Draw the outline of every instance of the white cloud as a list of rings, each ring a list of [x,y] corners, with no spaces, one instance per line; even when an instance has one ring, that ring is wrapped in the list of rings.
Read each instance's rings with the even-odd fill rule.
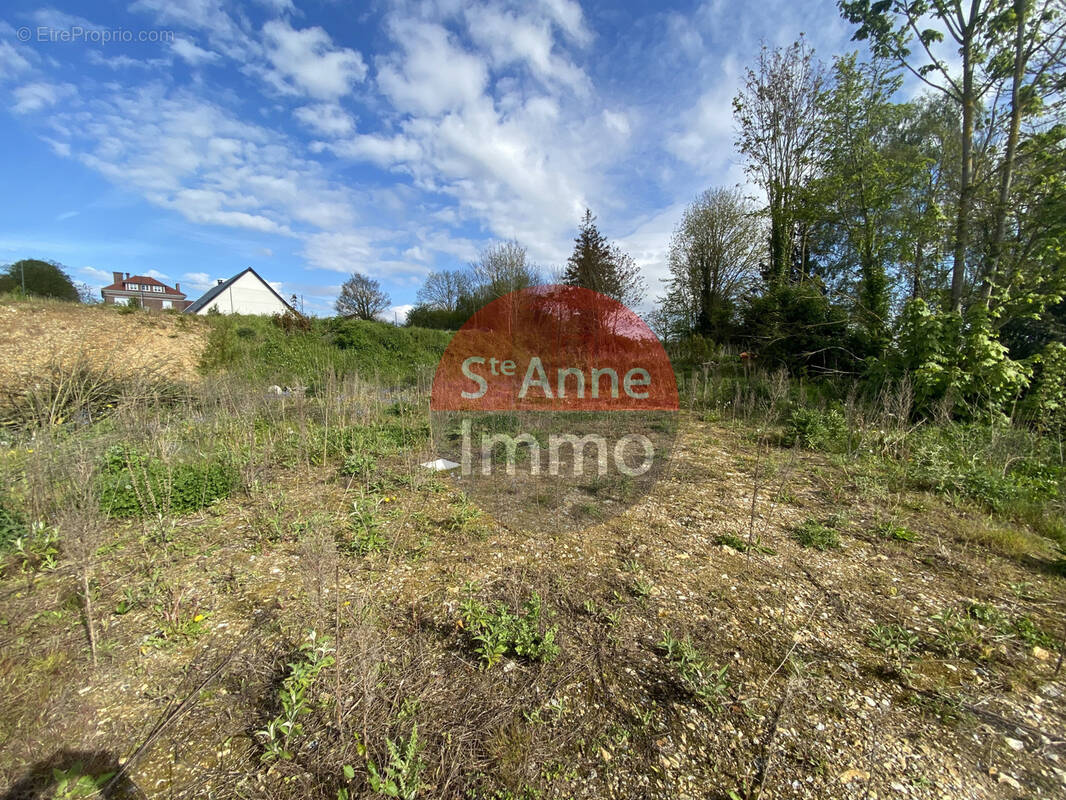
[[[27,114],[36,112],[55,105],[61,100],[76,94],[76,88],[70,84],[55,84],[44,82],[35,82],[16,88],[13,93],[16,101],[12,109],[16,114]]]
[[[352,118],[339,105],[332,103],[323,103],[297,108],[293,113],[297,119],[319,134],[330,137],[336,137],[348,135],[353,131],[355,126]]]
[[[209,274],[202,272],[192,272],[182,274],[181,282],[186,283],[187,286],[200,291],[204,291],[214,285],[214,282]]]
[[[29,69],[30,65],[27,59],[12,45],[8,42],[0,40],[0,80],[5,80],[16,76]]]
[[[392,305],[384,311],[377,315],[377,318],[382,321],[403,325],[406,321],[408,313],[414,308],[414,304],[402,304],[400,305]]]
[[[364,160],[386,168],[402,163],[419,159],[423,151],[417,142],[402,135],[391,137],[384,137],[376,135],[358,135],[351,138],[342,140],[326,146],[337,155],[355,160]]]
[[[334,100],[349,93],[354,85],[365,78],[368,70],[362,57],[357,51],[347,48],[335,48],[329,34],[319,26],[296,31],[284,20],[272,20],[264,25],[263,32],[267,45],[267,56],[274,67],[266,76],[277,89],[289,93],[304,93],[316,98]]]
[[[204,49],[198,46],[190,40],[185,38],[178,38],[170,45],[173,52],[190,65],[196,67],[211,62],[217,61],[222,57],[218,53]]]
[[[97,50],[91,50],[86,58],[90,63],[114,70],[127,69],[147,69],[157,67],[169,63],[164,59],[139,60],[123,54],[107,56]]]
[[[78,269],[79,274],[88,278],[102,285],[110,285],[113,281],[113,276],[111,272],[101,270],[91,266],[88,266]]]
[[[78,215],[81,212],[74,210],[61,213],[56,216],[56,221],[61,222],[74,217]]]
[[[550,23],[489,7],[469,7],[466,14],[467,25],[473,40],[491,55],[494,66],[506,66],[513,63],[524,63],[539,80],[549,83],[556,82],[583,93],[589,90],[590,84],[585,74],[567,59],[555,53]]]
[[[565,33],[579,44],[584,45],[590,42],[593,37],[586,25],[580,4],[572,0],[541,0],[541,4],[546,10],[554,21]]]
[[[488,80],[486,65],[477,57],[465,51],[453,41],[447,30],[439,25],[411,20],[395,20],[390,26],[392,36],[401,46],[403,51],[381,61],[376,82],[398,111],[435,116],[444,112],[462,108],[481,97]]]

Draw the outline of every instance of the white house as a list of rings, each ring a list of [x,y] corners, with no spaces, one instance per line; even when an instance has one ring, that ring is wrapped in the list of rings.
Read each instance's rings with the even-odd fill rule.
[[[266,315],[281,314],[294,309],[252,268],[248,268],[226,281],[221,280],[187,308],[184,312],[203,315],[215,310],[224,314]]]

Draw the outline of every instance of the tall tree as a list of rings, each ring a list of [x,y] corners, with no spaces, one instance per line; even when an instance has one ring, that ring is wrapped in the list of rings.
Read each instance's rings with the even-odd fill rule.
[[[24,290],[28,294],[77,302],[80,294],[62,265],[54,262],[31,259],[25,259],[7,266],[0,275],[0,292],[20,292]]]
[[[887,344],[890,302],[890,266],[903,258],[905,234],[899,230],[896,212],[906,185],[916,165],[892,147],[892,136],[903,116],[903,108],[890,100],[902,82],[891,65],[882,60],[860,64],[855,53],[835,59],[831,90],[825,94],[825,152],[822,173],[814,182],[807,198],[822,230],[821,244],[830,263],[824,277],[831,283],[830,270],[839,274],[843,289],[855,291],[855,316],[873,350],[880,353]]]
[[[970,236],[970,226],[975,190],[974,137],[979,105],[995,81],[981,68],[988,63],[989,51],[995,32],[992,24],[997,8],[1003,0],[841,0],[838,5],[845,19],[859,26],[853,38],[870,41],[874,54],[895,59],[925,84],[952,99],[961,109],[960,183],[955,223],[950,303],[953,310],[962,310]],[[955,44],[961,61],[958,74],[937,49],[936,44],[945,40],[942,27]],[[920,46],[920,53],[912,52],[911,45],[916,40]]]
[[[672,335],[696,333],[721,341],[725,339],[732,322],[734,304],[739,295],[753,284],[758,274],[759,255],[764,231],[756,210],[738,189],[719,188],[706,190],[686,209],[672,237],[668,258],[671,276],[666,297],[662,301],[662,329]]]
[[[1046,97],[1060,95],[1066,86],[1066,72],[1063,68],[1063,58],[1066,53],[1066,13],[1060,0],[1011,0],[993,22],[994,27],[1001,32],[999,48],[992,53],[991,65],[994,72],[1004,77],[1007,83],[1005,94],[1007,107],[998,185],[993,217],[993,232],[989,245],[988,259],[982,274],[982,297],[988,302],[999,273],[1001,257],[1005,242],[1022,124],[1023,120],[1042,112]]]
[[[612,245],[599,231],[595,224],[595,218],[587,208],[580,226],[579,234],[575,239],[575,247],[563,272],[562,281],[568,285],[588,288],[610,297],[626,305],[633,305],[643,299],[647,287],[634,260],[616,245]]]
[[[472,281],[469,274],[461,270],[445,270],[430,273],[416,295],[420,305],[447,312],[454,312],[458,310],[465,297],[470,295],[472,291]]]
[[[527,249],[515,240],[493,244],[484,249],[479,255],[478,260],[470,265],[470,269],[474,284],[474,292],[482,302],[488,302],[512,292],[540,284],[539,270],[528,258]]]
[[[787,281],[794,262],[805,263],[802,241],[799,254],[793,253],[800,195],[817,169],[823,123],[822,95],[825,88],[825,69],[802,37],[788,48],[770,50],[762,47],[756,69],[748,69],[743,87],[733,101],[734,113],[739,129],[737,146],[746,159],[746,170],[766,192],[770,218],[770,258],[765,277],[769,285],[778,285]]]
[[[372,320],[389,306],[389,296],[382,290],[378,281],[360,273],[354,273],[342,286],[341,291],[335,305],[337,313],[344,316],[353,316],[363,320]]]

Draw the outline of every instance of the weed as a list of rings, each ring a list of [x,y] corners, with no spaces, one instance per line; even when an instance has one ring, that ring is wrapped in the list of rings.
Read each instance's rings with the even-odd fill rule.
[[[379,511],[381,506],[388,498],[370,497],[353,502],[353,510],[349,517],[350,538],[339,538],[337,544],[339,551],[360,555],[365,555],[382,550],[389,542],[382,528]]]
[[[56,769],[51,770],[55,784],[52,796],[54,800],[78,800],[82,798],[92,798],[100,796],[102,790],[114,773],[110,772],[100,775],[90,775],[83,772],[83,765],[79,762],[75,762],[68,770]]]
[[[953,657],[958,657],[962,648],[974,642],[977,636],[970,619],[961,615],[953,609],[947,607],[931,618],[937,625],[937,641],[946,652]]]
[[[868,644],[876,649],[880,650],[892,659],[898,672],[906,674],[908,663],[915,657],[919,640],[917,636],[898,625],[874,625],[869,632]]]
[[[310,695],[315,681],[321,671],[335,663],[326,637],[319,640],[315,631],[311,630],[307,633],[305,641],[300,645],[301,658],[289,664],[289,673],[283,681],[279,694],[281,713],[256,734],[264,745],[263,760],[291,760],[294,756],[293,741],[303,733],[302,717],[310,711]]]
[[[913,542],[917,541],[919,537],[917,533],[910,529],[902,525],[886,521],[879,524],[875,529],[875,533],[882,538],[906,542]]]
[[[456,501],[452,505],[452,511],[446,522],[446,528],[453,533],[479,533],[482,529],[482,513],[469,499],[465,494],[460,494]]]
[[[405,743],[402,739],[395,742],[390,738],[386,738],[386,748],[389,756],[380,769],[372,758],[367,754],[366,762],[371,788],[375,793],[402,800],[413,800],[424,786],[421,780],[421,775],[425,766],[420,757],[422,746],[418,738],[418,726],[415,722]]]
[[[833,528],[821,523],[814,519],[808,519],[795,529],[793,535],[797,542],[803,546],[816,549],[820,551],[826,551],[832,549],[838,549],[840,545],[840,538],[838,532]]]
[[[474,585],[468,585],[466,595],[460,603],[461,622],[471,642],[473,650],[479,657],[484,668],[489,669],[509,653],[533,661],[551,661],[558,653],[559,649],[555,641],[558,630],[557,626],[543,626],[541,622],[542,606],[540,597],[534,592],[521,613],[512,613],[504,603],[498,603],[495,612],[490,612],[473,596]]]
[[[685,688],[709,709],[720,710],[722,700],[730,689],[730,685],[726,679],[728,665],[715,669],[709,667],[691,642],[688,636],[683,639],[676,639],[668,629],[657,646],[680,677]]]
[[[12,544],[12,549],[22,572],[41,571],[54,571],[58,565],[57,557],[59,553],[59,537],[55,529],[40,522],[33,522],[27,534],[15,538]]]
[[[742,538],[734,534],[721,534],[716,539],[716,543],[721,546],[727,546],[741,553],[746,553],[750,550],[757,553],[775,555],[776,551],[761,544],[761,540],[756,538],[749,544],[748,540]]]

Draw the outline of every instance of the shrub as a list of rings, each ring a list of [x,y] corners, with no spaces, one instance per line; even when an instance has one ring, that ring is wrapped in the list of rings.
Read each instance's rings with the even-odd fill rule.
[[[827,411],[803,407],[793,407],[785,424],[784,443],[790,446],[800,446],[805,448],[830,452],[843,452],[847,449],[848,439],[848,425],[842,413],[834,409]]]
[[[125,446],[114,446],[107,451],[98,487],[101,506],[105,513],[116,518],[190,513],[226,497],[236,488],[239,482],[239,470],[224,457],[200,463],[184,463],[170,464],[160,459],[149,457]]]

